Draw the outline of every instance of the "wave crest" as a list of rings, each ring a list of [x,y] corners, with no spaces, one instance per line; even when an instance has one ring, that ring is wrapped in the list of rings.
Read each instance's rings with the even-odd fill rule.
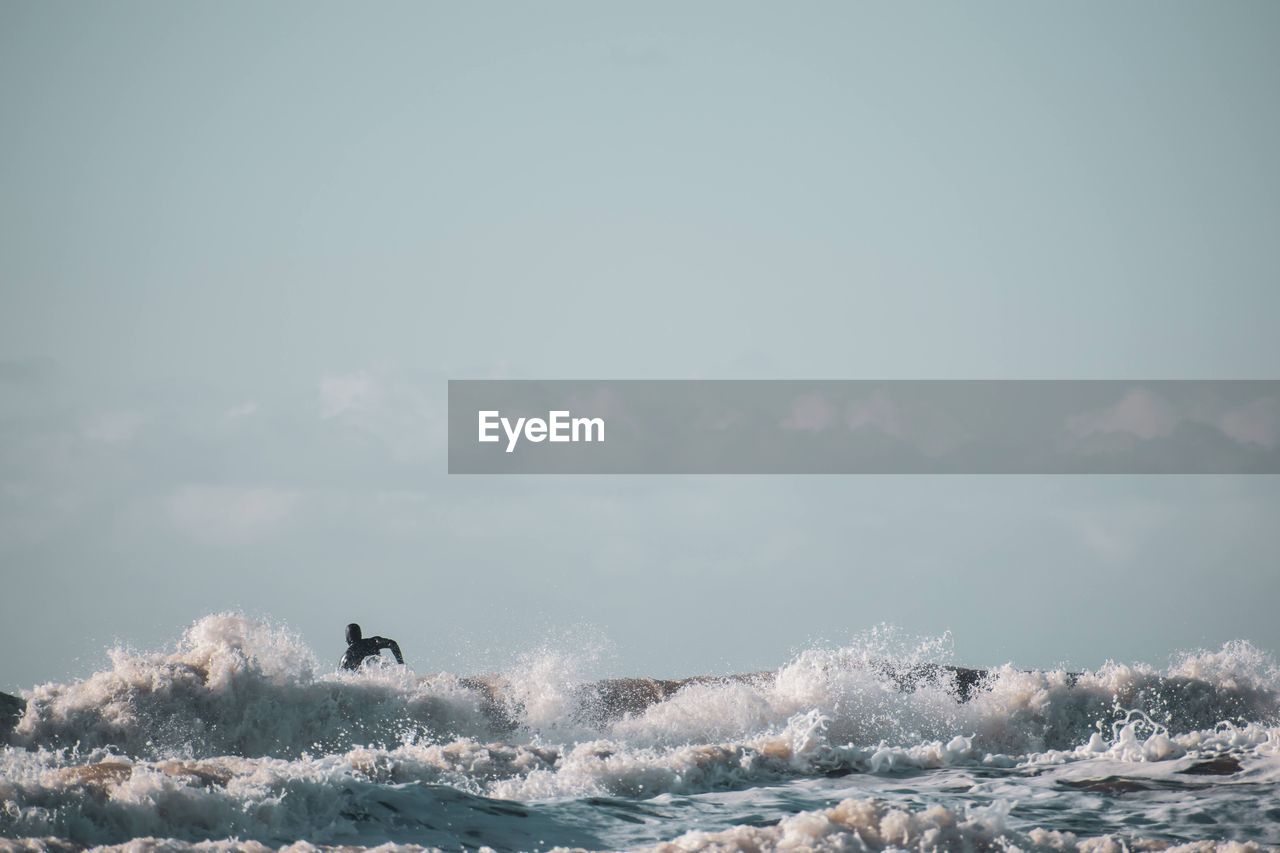
[[[847,647],[806,649],[777,670],[741,676],[661,682],[643,679],[588,681],[570,654],[548,652],[527,656],[507,675],[470,678],[444,673],[420,677],[402,666],[348,673],[323,671],[297,635],[269,623],[226,613],[204,617],[187,630],[173,652],[110,651],[110,666],[78,682],[41,685],[26,693],[26,710],[11,739],[26,748],[108,748],[133,757],[276,756],[342,753],[362,745],[382,748],[474,738],[571,745],[603,739],[637,749],[748,741],[784,732],[799,716],[821,716],[825,738],[834,744],[910,746],[965,736],[983,753],[1021,755],[1078,748],[1136,711],[1171,734],[1208,730],[1220,723],[1274,725],[1280,715],[1275,664],[1247,642],[1181,657],[1165,674],[1146,666],[1110,663],[1092,672],[1022,671],[1008,665],[977,673],[936,662],[948,653],[949,639],[905,643],[890,631],[871,632]],[[966,691],[957,688],[962,673],[980,675]]]

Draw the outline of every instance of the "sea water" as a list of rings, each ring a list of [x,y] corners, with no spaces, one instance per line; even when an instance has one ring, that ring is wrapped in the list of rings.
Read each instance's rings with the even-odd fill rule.
[[[995,667],[965,702],[945,679],[904,690],[891,673],[926,663],[945,663],[945,641],[889,650],[874,634],[843,647],[809,649],[757,678],[689,684],[663,701],[619,715],[603,713],[564,656],[534,654],[494,680],[497,692],[453,673],[417,674],[401,666],[346,674],[321,664],[298,638],[276,624],[221,613],[198,620],[170,652],[111,651],[107,667],[80,681],[40,685],[23,693],[27,710],[0,756],[0,844],[39,847],[129,844],[141,848],[405,845],[457,849],[882,850],[989,850],[1262,849],[1280,842],[1280,675],[1270,657],[1244,642],[1178,657],[1167,668],[1113,663],[1083,674]]]

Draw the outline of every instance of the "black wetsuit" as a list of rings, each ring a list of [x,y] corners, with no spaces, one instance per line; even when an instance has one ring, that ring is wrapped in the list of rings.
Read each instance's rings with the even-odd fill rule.
[[[362,637],[358,626],[354,625],[348,627],[348,646],[341,662],[341,667],[350,670],[358,670],[365,660],[371,657],[379,657],[380,649],[390,649],[398,664],[404,663],[401,651],[396,641],[378,636]]]

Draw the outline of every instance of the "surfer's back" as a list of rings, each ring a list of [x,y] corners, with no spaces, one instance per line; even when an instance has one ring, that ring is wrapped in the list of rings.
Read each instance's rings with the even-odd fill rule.
[[[340,664],[343,669],[356,670],[370,657],[379,657],[382,649],[390,649],[398,664],[403,664],[404,660],[397,641],[379,636],[363,637],[359,624],[352,623],[347,626],[346,635],[348,646]]]

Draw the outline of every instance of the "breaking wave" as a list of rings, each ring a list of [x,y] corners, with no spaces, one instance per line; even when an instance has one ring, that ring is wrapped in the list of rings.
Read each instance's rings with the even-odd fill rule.
[[[915,810],[898,808],[870,799],[847,799],[828,809],[809,811],[784,818],[772,827],[739,826],[718,832],[693,831],[651,849],[656,853],[682,853],[781,849],[822,851],[945,850],[970,851],[1005,850],[1040,851],[1079,851],[1083,853],[1120,853],[1131,848],[1128,840],[1112,836],[1079,838],[1075,833],[1035,828],[1021,833],[1006,827],[1007,807],[975,808],[961,813],[939,806]],[[1155,841],[1138,841],[1141,847],[1185,853],[1247,853],[1263,849],[1257,844],[1200,842],[1170,847]]]
[[[110,652],[110,666],[78,682],[40,685],[25,693],[26,709],[0,758],[0,836],[107,844],[148,837],[185,842],[234,838],[270,843],[374,844],[389,841],[454,848],[483,843],[509,849],[640,846],[676,836],[669,849],[769,849],[813,834],[808,846],[937,845],[950,838],[986,850],[1000,831],[1027,849],[1076,849],[1080,814],[1053,831],[1023,824],[1012,802],[1049,790],[1065,804],[1083,804],[1108,789],[1088,787],[1111,777],[1124,790],[1158,792],[1133,827],[1160,827],[1169,840],[1206,837],[1161,799],[1194,784],[1244,778],[1262,787],[1258,808],[1241,826],[1280,822],[1271,800],[1280,771],[1280,675],[1269,656],[1244,642],[1182,656],[1166,669],[1113,663],[1083,674],[995,667],[961,690],[959,670],[946,667],[949,638],[910,643],[891,629],[877,629],[844,648],[809,648],[774,671],[722,679],[586,681],[560,655],[532,655],[509,672],[490,676],[418,675],[399,667],[342,674],[322,668],[302,640],[276,625],[221,613],[194,623],[171,653]],[[962,783],[976,790],[1003,785],[981,817],[946,799]],[[852,797],[830,809],[830,787],[852,779],[876,797]],[[707,802],[740,802],[754,807],[724,810],[719,829],[705,830]],[[906,804],[878,799],[914,778]],[[766,805],[782,789],[807,807]],[[1111,828],[1100,817],[1081,838],[1104,837]]]

